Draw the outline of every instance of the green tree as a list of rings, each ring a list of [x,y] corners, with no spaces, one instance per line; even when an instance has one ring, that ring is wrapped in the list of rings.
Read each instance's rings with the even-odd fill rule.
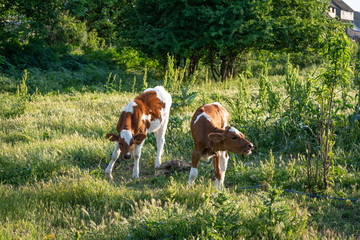
[[[128,16],[127,21],[121,31],[122,36],[130,41],[131,45],[145,52],[148,56],[157,58],[165,62],[168,53],[176,57],[179,65],[181,60],[190,59],[189,70],[191,74],[201,58],[211,69],[212,73],[215,78],[225,79],[234,75],[239,54],[255,49],[297,51],[314,46],[319,43],[321,34],[325,31],[328,20],[326,14],[328,1],[320,0],[299,1],[295,0],[241,0],[235,1],[219,0],[215,1],[203,0],[170,0],[166,1],[152,0],[148,1],[140,0],[127,9]]]
[[[15,34],[21,38],[31,35],[34,37],[47,37],[51,31],[56,25],[58,21],[58,16],[60,12],[61,2],[60,0],[51,0],[47,1],[35,0],[15,0],[11,1],[1,0],[0,3],[2,7],[0,11],[0,23],[6,23],[6,26],[2,29],[7,32],[11,32],[13,35],[8,34],[7,37],[14,37]]]
[[[73,1],[68,1],[64,4],[64,8],[70,12],[70,15],[75,17],[80,20],[86,23],[90,31],[96,30],[100,38],[105,39],[107,44],[119,44],[118,30],[122,29],[127,16],[126,11],[127,9],[131,9],[135,3],[131,0],[71,0]],[[120,44],[124,44],[121,41]]]
[[[71,22],[74,26],[70,31],[74,31],[82,24],[86,24],[89,31],[97,30],[98,36],[104,39],[109,43],[113,41],[117,40],[116,29],[122,27],[124,6],[132,4],[132,1],[116,0],[91,0],[87,1],[83,0],[50,0],[46,1],[38,0],[14,0],[10,1],[4,0],[0,0],[0,23],[2,26],[0,32],[10,28],[13,34],[11,37],[15,35],[19,37],[30,36],[46,39],[49,44],[55,44],[59,36],[68,35],[68,33],[61,33],[64,24]],[[6,29],[5,24],[9,25]]]

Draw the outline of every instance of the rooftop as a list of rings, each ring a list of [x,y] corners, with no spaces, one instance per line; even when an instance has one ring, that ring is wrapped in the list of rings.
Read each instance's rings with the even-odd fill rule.
[[[332,6],[332,2],[333,3],[343,10],[345,11],[354,12],[354,10],[344,2],[341,0],[332,0],[330,4],[330,6]]]

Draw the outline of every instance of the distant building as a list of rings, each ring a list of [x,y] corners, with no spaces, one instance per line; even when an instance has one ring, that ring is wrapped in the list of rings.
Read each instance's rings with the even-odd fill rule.
[[[332,0],[329,5],[329,10],[328,15],[332,18],[336,18],[342,21],[351,23],[354,26],[351,28],[346,28],[346,32],[349,37],[358,42],[360,42],[360,12],[356,12],[344,2],[341,0]]]
[[[351,21],[351,23],[354,19],[354,10],[350,7],[344,2],[340,0],[332,0],[330,3],[329,9],[329,13],[330,17],[335,18],[336,16],[342,21]]]

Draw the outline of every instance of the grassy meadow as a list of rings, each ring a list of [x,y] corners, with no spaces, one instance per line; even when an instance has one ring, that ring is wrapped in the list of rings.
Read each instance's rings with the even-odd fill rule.
[[[360,202],[315,198],[283,192],[282,188],[320,195],[354,199],[360,199],[360,124],[354,113],[359,96],[359,90],[353,81],[336,89],[335,94],[328,187],[322,187],[320,176],[314,177],[317,168],[321,169],[317,156],[316,124],[319,120],[319,87],[319,68],[309,67],[300,71],[289,64],[277,73],[272,67],[254,70],[252,75],[240,75],[236,78],[221,82],[213,82],[206,71],[187,79],[181,79],[181,71],[168,71],[165,77],[149,74],[132,75],[92,66],[71,72],[38,72],[31,70],[13,79],[2,76],[1,83],[4,88],[0,95],[0,239],[360,239]],[[214,175],[211,163],[200,161],[199,176],[192,188],[188,184],[188,172],[175,172],[168,176],[157,176],[154,167],[156,152],[156,142],[153,134],[148,135],[142,151],[139,179],[131,179],[133,160],[118,160],[115,166],[112,181],[106,180],[104,172],[115,144],[104,138],[108,132],[114,132],[120,114],[124,106],[145,88],[163,84],[173,97],[173,102],[162,162],[177,159],[190,163],[193,144],[189,125],[193,113],[201,105],[217,101],[227,108],[231,116],[230,124],[238,128],[256,147],[251,156],[231,155],[225,181],[225,191],[219,192],[213,186]],[[261,184],[269,187],[240,190],[240,187],[255,186]],[[80,83],[81,87],[73,87],[72,82]],[[95,86],[94,81],[102,83]]]

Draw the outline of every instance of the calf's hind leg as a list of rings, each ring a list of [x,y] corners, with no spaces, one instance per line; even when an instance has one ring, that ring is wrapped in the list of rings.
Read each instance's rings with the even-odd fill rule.
[[[191,186],[196,178],[197,178],[198,174],[198,164],[201,157],[201,152],[195,149],[194,148],[192,155],[192,161],[190,173],[189,178],[189,183]]]
[[[157,143],[157,155],[155,161],[155,168],[159,168],[161,164],[161,155],[162,155],[165,142],[165,135],[167,127],[168,121],[168,116],[164,121],[163,125],[155,132],[155,135]]]

